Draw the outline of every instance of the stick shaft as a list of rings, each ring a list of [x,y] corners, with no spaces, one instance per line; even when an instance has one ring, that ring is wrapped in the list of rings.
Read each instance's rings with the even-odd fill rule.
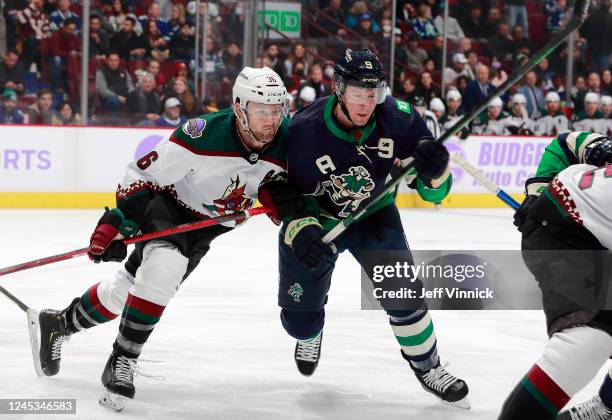
[[[4,294],[5,296],[13,302],[21,309],[26,313],[29,308],[29,306],[27,305],[12,294],[6,289],[1,286],[0,287],[0,293]]]
[[[137,236],[124,240],[126,245],[186,232],[199,229],[210,226],[241,219],[270,212],[272,210],[263,206],[249,209],[245,212],[240,212],[214,218],[181,225],[165,230]],[[0,269],[0,276],[5,275],[32,268],[50,264],[57,262],[84,255],[88,252],[89,247],[86,247],[64,253],[22,263]]]
[[[518,81],[544,58],[547,56],[558,46],[576,29],[580,26],[586,17],[590,0],[577,0],[574,9],[573,14],[563,31],[559,32],[522,67],[513,74],[501,85],[482,103],[460,120],[436,141],[443,143],[459,131],[484,110],[493,98],[502,94]],[[409,173],[414,161],[411,158],[400,174],[395,178],[386,183],[380,192],[368,200],[362,202],[358,209],[352,212],[324,236],[322,240],[327,243],[331,242],[341,234],[352,224],[359,219],[381,198],[387,194],[393,192]]]

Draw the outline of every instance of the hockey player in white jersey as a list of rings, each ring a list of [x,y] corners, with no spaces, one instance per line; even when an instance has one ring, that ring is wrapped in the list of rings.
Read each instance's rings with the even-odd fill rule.
[[[527,99],[522,93],[518,93],[512,96],[512,103],[511,114],[505,118],[501,120],[507,130],[513,135],[533,135],[534,122],[528,115],[526,105],[527,107]]]
[[[503,119],[509,115],[503,111],[503,102],[500,97],[496,97],[489,103],[486,114],[482,114],[473,122],[472,131],[474,134],[487,135],[509,135],[510,133],[503,121]]]
[[[601,127],[598,132],[599,132],[612,136],[612,96],[606,95],[601,97],[601,106],[602,118]]]
[[[574,131],[582,131],[597,132],[601,127],[601,121],[603,116],[599,109],[600,105],[600,95],[594,92],[590,92],[585,95],[584,104],[584,110],[581,111],[574,115],[573,122],[573,127]]]
[[[440,120],[441,133],[443,134],[451,128],[465,115],[461,107],[462,95],[457,89],[452,88],[447,91],[446,99],[447,105],[445,113]],[[465,127],[459,132],[458,136],[463,139],[469,135],[469,129]]]
[[[555,136],[569,131],[569,121],[568,119],[561,110],[560,97],[557,92],[552,91],[547,93],[545,100],[546,115],[538,119],[535,123],[534,130],[534,134],[540,136]]]
[[[423,97],[418,96],[414,98],[414,106],[417,111],[421,116],[434,138],[440,137],[440,126],[438,122],[438,119],[435,114],[431,111],[427,109],[427,105]]]
[[[148,233],[203,219],[240,212],[253,206],[257,199],[273,209],[272,217],[283,218],[303,209],[303,197],[282,177],[286,169],[285,138],[288,126],[286,90],[280,77],[269,68],[258,69],[247,67],[239,75],[233,87],[233,108],[191,119],[162,140],[152,151],[128,165],[126,173],[117,190],[117,207],[104,213],[91,236],[89,256],[93,261],[121,261],[127,256],[127,248],[121,240],[138,232]],[[47,309],[39,313],[40,328],[39,371],[48,377],[59,373],[62,342],[71,335],[120,317],[119,331],[102,375],[102,383],[105,389],[99,403],[119,412],[135,394],[133,380],[137,359],[170,300],[207,252],[214,238],[231,230],[245,219],[137,244],[124,266],[114,277],[93,285],[81,296],[76,298],[62,311]]]
[[[560,135],[549,145],[544,153],[535,177],[526,182],[527,197],[516,214],[515,222],[522,234],[522,249],[524,262],[539,283],[550,338],[541,357],[522,379],[505,401],[499,420],[554,419],[573,396],[590,381],[612,354],[612,311],[598,299],[605,298],[612,279],[610,270],[612,238],[612,138],[599,134],[584,132],[573,132]],[[579,420],[597,420],[612,419],[612,384],[607,378],[599,395],[588,403],[561,414],[561,418]]]

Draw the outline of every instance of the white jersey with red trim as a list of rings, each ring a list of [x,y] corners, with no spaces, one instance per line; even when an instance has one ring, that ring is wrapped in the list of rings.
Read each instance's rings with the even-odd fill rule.
[[[550,187],[556,190],[564,189],[568,192],[562,192],[564,209],[570,218],[590,231],[605,248],[612,249],[612,165],[599,168],[589,164],[578,164],[570,166],[558,174]]]
[[[129,164],[126,173],[117,190],[118,206],[140,195],[151,191],[169,193],[174,197],[178,204],[201,217],[213,217],[226,215],[253,207],[257,199],[258,189],[263,180],[286,170],[285,138],[289,120],[283,121],[273,143],[260,153],[250,151],[245,147],[237,133],[233,111],[229,109],[189,120],[165,138],[151,151],[138,160]],[[226,226],[234,226],[236,222],[228,222]]]

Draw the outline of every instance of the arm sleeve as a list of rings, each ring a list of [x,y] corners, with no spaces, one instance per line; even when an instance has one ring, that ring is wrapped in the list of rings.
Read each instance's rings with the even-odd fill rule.
[[[157,147],[137,161],[130,163],[127,167],[126,172],[116,191],[117,207],[122,210],[126,218],[141,225],[147,204],[153,197],[154,193],[159,192],[180,180],[192,170],[197,170],[198,163],[195,154],[172,141],[170,135],[163,139]]]
[[[303,212],[293,217],[295,219],[311,216],[319,218],[319,205],[316,197],[320,194],[320,188],[318,178],[318,173],[305,167],[307,159],[303,159],[300,155],[303,154],[300,147],[300,137],[296,135],[296,128],[292,123],[289,128],[287,136],[287,168],[289,179],[295,184],[305,197],[305,208]]]
[[[102,97],[106,99],[111,97],[116,96],[115,93],[111,91],[108,87],[104,76],[102,72],[98,70],[95,76],[95,84],[97,93]]]

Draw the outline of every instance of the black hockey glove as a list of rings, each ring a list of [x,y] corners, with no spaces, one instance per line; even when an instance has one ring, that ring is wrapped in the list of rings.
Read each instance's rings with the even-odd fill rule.
[[[291,247],[294,254],[297,259],[309,268],[314,268],[320,265],[324,260],[329,259],[335,254],[334,250],[330,245],[323,242],[324,231],[316,218],[312,217],[303,218],[295,220],[289,223],[285,235],[285,243]]]
[[[521,205],[516,211],[514,215],[514,220],[513,224],[517,227],[520,232],[521,227],[530,211],[530,209],[533,204],[537,200],[538,196],[534,195],[527,195]]]
[[[303,211],[305,204],[304,197],[297,187],[287,178],[286,174],[282,173],[264,181],[260,186],[258,192],[258,198],[261,204],[272,209],[272,212],[267,215],[278,225],[282,219],[293,216]]]
[[[448,177],[449,169],[449,154],[447,149],[442,144],[430,139],[426,139],[421,141],[418,145],[414,154],[414,166],[419,177],[424,181],[426,185],[431,186],[433,180],[437,180],[445,175]],[[445,179],[438,183],[441,184]]]
[[[608,137],[593,143],[586,147],[585,154],[585,163],[593,165],[599,167],[601,167],[607,164],[612,164],[612,137]]]

